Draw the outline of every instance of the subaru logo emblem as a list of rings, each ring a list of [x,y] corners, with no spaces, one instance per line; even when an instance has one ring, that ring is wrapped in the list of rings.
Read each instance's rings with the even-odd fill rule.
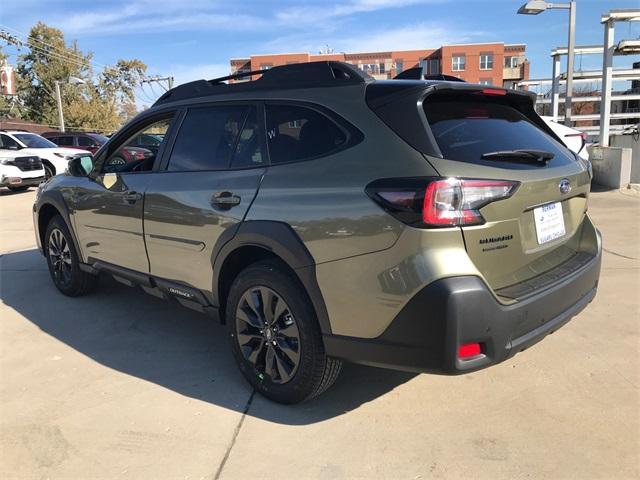
[[[559,184],[559,189],[562,194],[566,194],[570,192],[571,188],[570,182],[569,180],[565,178],[566,179],[561,180]]]

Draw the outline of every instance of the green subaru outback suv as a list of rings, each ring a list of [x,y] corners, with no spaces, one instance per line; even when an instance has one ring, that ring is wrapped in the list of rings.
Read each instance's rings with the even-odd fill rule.
[[[350,65],[336,62],[314,62],[237,75],[261,75],[258,80],[226,83],[231,77],[185,84],[172,89],[118,132],[93,157],[81,155],[71,161],[68,174],[56,176],[40,188],[33,211],[37,238],[56,286],[64,295],[75,296],[89,292],[101,272],[146,292],[204,312],[226,324],[232,351],[243,374],[257,391],[278,402],[295,403],[322,393],[338,377],[343,361],[420,372],[461,374],[499,363],[554,332],[584,308],[595,296],[600,271],[601,239],[586,212],[591,176],[589,166],[570,152],[534,111],[534,96],[530,93],[449,81],[398,80],[375,81]],[[119,152],[142,134],[159,138],[159,148],[141,158],[122,162]]]

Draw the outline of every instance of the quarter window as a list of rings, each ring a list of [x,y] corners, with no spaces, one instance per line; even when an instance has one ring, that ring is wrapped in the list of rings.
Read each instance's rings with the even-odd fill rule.
[[[439,74],[440,72],[440,61],[437,59],[432,59],[430,60],[429,61],[429,74]]]
[[[483,70],[489,70],[493,68],[493,54],[488,53],[484,53],[480,55],[480,69]]]
[[[246,114],[251,107],[243,106],[214,106],[189,109],[176,138],[168,168],[169,171],[192,171],[228,169]]]
[[[466,59],[465,55],[454,55],[452,58],[452,70],[455,71],[461,71],[465,70],[466,64]]]
[[[267,125],[267,139],[271,163],[275,164],[302,160],[325,155],[337,149],[346,143],[347,139],[345,132],[326,116],[312,109],[298,106],[280,105],[267,105],[266,109]]]

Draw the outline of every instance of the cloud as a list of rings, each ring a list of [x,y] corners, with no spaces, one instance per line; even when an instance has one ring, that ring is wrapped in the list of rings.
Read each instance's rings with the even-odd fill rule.
[[[483,35],[483,32],[473,32],[463,33],[456,29],[448,27],[439,23],[416,23],[405,27],[384,29],[378,33],[363,36],[359,35],[349,38],[344,38],[335,42],[336,50],[348,52],[379,51],[385,51],[411,49],[437,48],[444,44],[465,42]]]
[[[219,12],[220,4],[203,0],[190,1],[188,10],[181,2],[158,1],[146,0],[136,0],[118,7],[113,6],[107,10],[75,13],[57,18],[52,22],[66,33],[75,35],[88,34],[135,34],[151,32],[159,32],[189,30],[209,30],[213,29],[234,30],[243,30],[260,28],[266,25],[265,19],[255,16],[243,14],[223,13]]]
[[[299,24],[317,23],[331,19],[346,17],[360,13],[364,13],[387,9],[408,7],[413,5],[429,3],[439,3],[447,0],[352,0],[347,2],[328,4],[314,7],[304,6],[299,6],[287,8],[277,13],[275,18],[280,22],[286,24]]]

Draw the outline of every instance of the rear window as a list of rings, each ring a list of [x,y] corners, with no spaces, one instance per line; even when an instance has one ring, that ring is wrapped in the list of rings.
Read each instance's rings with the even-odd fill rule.
[[[472,163],[510,168],[532,168],[530,163],[482,160],[481,156],[486,153],[499,151],[525,149],[549,151],[554,154],[554,158],[549,162],[549,166],[558,166],[573,161],[573,157],[566,148],[535,125],[523,114],[515,108],[507,104],[483,101],[435,100],[425,101],[425,112],[437,144],[446,159]]]

